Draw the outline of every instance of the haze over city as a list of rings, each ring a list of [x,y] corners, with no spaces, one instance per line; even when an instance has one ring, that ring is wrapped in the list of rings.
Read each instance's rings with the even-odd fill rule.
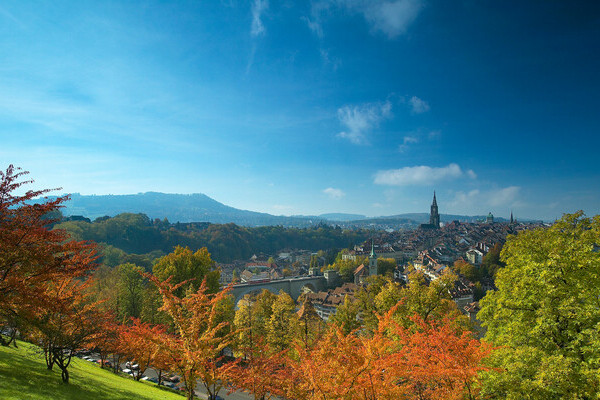
[[[510,216],[550,220],[582,208],[589,216],[600,213],[600,169],[598,165],[600,88],[600,6],[597,2],[385,1],[225,1],[215,2],[3,2],[0,8],[0,161],[29,170],[37,188],[62,187],[61,193],[124,194],[152,191],[171,193],[203,193],[220,202],[236,208],[287,215],[341,212],[374,216],[427,211],[435,189],[441,214]]]

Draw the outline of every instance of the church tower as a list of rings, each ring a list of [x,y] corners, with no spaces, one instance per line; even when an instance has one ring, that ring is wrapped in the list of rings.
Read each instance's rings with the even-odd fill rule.
[[[369,258],[369,276],[372,276],[377,275],[377,256],[374,250],[374,243],[372,238],[372,247],[371,252]]]
[[[434,192],[433,201],[431,206],[430,221],[430,225],[432,225],[436,229],[440,227],[440,217],[438,211],[438,206],[437,204],[435,190]]]

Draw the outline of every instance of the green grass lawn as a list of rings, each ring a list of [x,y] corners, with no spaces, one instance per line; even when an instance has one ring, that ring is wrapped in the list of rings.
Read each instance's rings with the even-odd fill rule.
[[[132,399],[151,400],[182,400],[184,397],[158,388],[152,384],[139,382],[127,378],[121,377],[94,364],[74,357],[69,369],[70,375],[70,384],[62,384],[60,369],[55,366],[53,371],[48,371],[42,354],[36,354],[37,347],[23,342],[18,342],[19,348],[0,346],[0,399],[5,400],[45,400],[49,399],[58,400],[121,400]]]

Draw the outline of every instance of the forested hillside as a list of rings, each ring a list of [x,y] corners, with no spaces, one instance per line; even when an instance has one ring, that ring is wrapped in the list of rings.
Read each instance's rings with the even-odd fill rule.
[[[90,240],[111,246],[105,254],[107,258],[114,257],[119,259],[119,249],[126,253],[141,254],[153,253],[147,257],[152,258],[171,252],[176,245],[187,246],[193,249],[207,247],[213,258],[220,262],[229,262],[236,259],[246,259],[260,252],[272,254],[281,249],[289,248],[313,250],[350,247],[368,238],[369,234],[367,230],[345,230],[324,225],[308,228],[287,228],[279,226],[270,226],[251,228],[233,224],[187,223],[178,223],[172,224],[166,220],[152,220],[144,214],[123,213],[113,217],[101,217],[92,222],[86,220],[64,221],[56,225],[55,228],[64,229],[74,238],[80,240]],[[110,264],[110,260],[105,260]]]

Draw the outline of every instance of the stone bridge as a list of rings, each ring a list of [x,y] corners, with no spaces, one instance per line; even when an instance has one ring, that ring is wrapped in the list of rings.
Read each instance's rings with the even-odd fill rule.
[[[259,292],[265,289],[277,294],[282,290],[290,295],[296,301],[306,288],[311,291],[316,292],[325,290],[328,286],[328,279],[323,276],[308,276],[306,277],[300,277],[259,282],[254,283],[250,282],[234,285],[231,292],[235,298],[235,304],[247,294],[254,292]]]

